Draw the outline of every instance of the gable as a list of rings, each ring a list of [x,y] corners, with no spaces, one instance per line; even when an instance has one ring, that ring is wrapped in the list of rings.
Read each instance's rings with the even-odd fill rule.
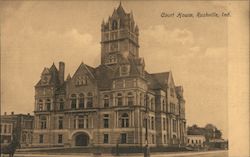
[[[70,80],[70,84],[76,86],[86,86],[90,84],[95,84],[95,82],[94,69],[92,67],[88,66],[83,63],[82,62]]]

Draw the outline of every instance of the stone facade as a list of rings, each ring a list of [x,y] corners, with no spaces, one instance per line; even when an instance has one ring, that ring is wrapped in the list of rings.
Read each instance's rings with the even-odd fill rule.
[[[183,97],[183,90],[182,86],[176,86],[171,72],[155,73],[151,74],[146,71],[144,59],[139,56],[139,28],[135,24],[132,12],[127,14],[120,4],[107,21],[103,21],[101,27],[101,64],[95,68],[82,63],[71,78],[70,74],[65,81],[64,76],[65,63],[59,62],[59,70],[54,64],[49,68],[44,68],[39,81],[35,87],[35,125],[33,137],[33,146],[45,147],[58,146],[66,147],[89,146],[95,146],[112,147],[118,144],[121,146],[137,146],[141,147],[145,145],[145,124],[148,123],[148,142],[151,147],[162,146],[185,145],[186,128],[185,113],[185,101]],[[146,113],[146,106],[148,106],[148,113]]]

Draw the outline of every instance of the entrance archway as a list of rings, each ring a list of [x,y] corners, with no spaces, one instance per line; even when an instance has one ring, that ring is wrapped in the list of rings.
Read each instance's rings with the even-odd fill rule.
[[[89,136],[85,133],[80,133],[76,135],[75,138],[75,146],[88,146],[89,144]]]

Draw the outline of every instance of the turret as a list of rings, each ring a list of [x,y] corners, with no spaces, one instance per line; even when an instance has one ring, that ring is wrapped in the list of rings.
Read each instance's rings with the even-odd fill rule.
[[[65,63],[63,62],[59,62],[59,80],[60,84],[63,84],[64,83],[64,79],[65,67]]]

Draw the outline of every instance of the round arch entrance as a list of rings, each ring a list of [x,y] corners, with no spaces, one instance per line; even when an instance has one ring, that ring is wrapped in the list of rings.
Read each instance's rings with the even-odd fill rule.
[[[81,132],[76,134],[75,133],[74,140],[74,145],[77,146],[88,146],[89,144],[90,139],[88,134],[84,133],[85,132]]]

